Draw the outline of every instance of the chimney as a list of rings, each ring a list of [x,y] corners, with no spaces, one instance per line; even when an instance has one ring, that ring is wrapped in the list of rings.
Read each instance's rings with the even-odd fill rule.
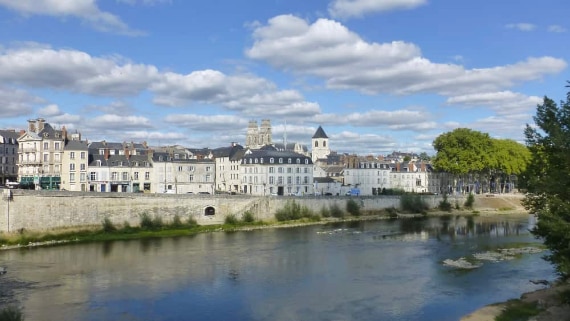
[[[421,172],[426,172],[426,165],[422,160],[421,165]]]
[[[401,168],[400,164],[402,164],[398,162],[397,164],[396,162],[396,171],[399,172],[400,172],[400,166]]]
[[[151,162],[153,158],[154,152],[154,150],[150,149],[148,149],[147,153],[149,162]]]
[[[109,149],[106,148],[104,152],[104,159],[107,160],[109,159],[110,154]]]
[[[131,159],[130,158],[130,152],[129,148],[126,148],[125,151],[125,155],[127,160]]]
[[[25,130],[20,130],[19,134],[20,134],[21,137],[23,135],[27,132]]]
[[[36,125],[35,120],[28,120],[28,132],[37,133],[36,129]]]
[[[65,140],[63,141],[67,141],[67,130],[65,126],[66,125],[62,126],[62,138]]]
[[[45,125],[45,119],[41,118],[38,118],[37,121],[37,128],[38,132],[40,132],[44,129]]]

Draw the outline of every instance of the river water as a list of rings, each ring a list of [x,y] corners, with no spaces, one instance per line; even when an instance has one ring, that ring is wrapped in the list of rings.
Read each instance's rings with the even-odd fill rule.
[[[486,304],[518,297],[521,293],[541,288],[530,283],[530,279],[555,279],[553,268],[541,258],[545,253],[517,255],[514,259],[495,261],[475,261],[482,266],[475,269],[461,269],[443,264],[446,259],[456,260],[464,256],[473,263],[473,254],[524,245],[528,243],[539,244],[527,230],[534,225],[534,216],[465,217],[456,216],[393,220],[352,222],[336,224],[239,232],[224,232],[201,234],[190,237],[66,245],[5,251],[0,251],[0,265],[7,267],[8,273],[0,277],[0,304],[14,304],[23,308],[26,320],[381,320],[455,320]]]

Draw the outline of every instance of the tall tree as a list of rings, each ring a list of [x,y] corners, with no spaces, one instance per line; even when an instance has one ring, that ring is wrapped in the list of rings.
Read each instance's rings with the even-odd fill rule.
[[[536,114],[534,118],[535,126],[527,125],[525,130],[526,142],[532,156],[531,161],[524,176],[529,194],[525,198],[524,205],[530,212],[538,215],[538,223],[532,232],[537,236],[543,239],[550,252],[547,259],[554,264],[560,276],[564,279],[570,278],[570,92],[568,92],[565,102],[561,101],[559,106],[551,99],[545,97],[542,104],[538,105]]]
[[[450,132],[442,134],[434,140],[433,145],[437,153],[432,160],[435,168],[440,171],[448,172],[454,174],[465,174],[475,172],[479,172],[492,166],[492,158],[493,144],[492,140],[488,134],[465,128],[459,128]]]

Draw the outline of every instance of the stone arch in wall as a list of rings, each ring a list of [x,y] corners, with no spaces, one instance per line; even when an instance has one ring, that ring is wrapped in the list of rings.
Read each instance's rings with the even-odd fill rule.
[[[204,215],[207,216],[214,216],[216,214],[216,210],[214,206],[206,206],[204,209]]]

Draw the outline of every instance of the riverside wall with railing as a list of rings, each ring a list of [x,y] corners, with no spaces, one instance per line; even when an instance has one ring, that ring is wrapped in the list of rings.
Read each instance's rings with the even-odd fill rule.
[[[65,228],[77,228],[89,226],[99,226],[106,217],[113,223],[120,225],[127,222],[133,226],[138,226],[143,212],[153,217],[160,217],[165,222],[170,222],[177,215],[183,222],[191,216],[199,225],[222,224],[228,215],[235,215],[238,219],[249,210],[257,219],[266,220],[273,219],[276,212],[285,206],[288,201],[294,200],[299,204],[319,213],[322,208],[336,205],[342,209],[346,209],[346,202],[350,197],[335,197],[329,196],[299,197],[228,195],[151,194],[135,193],[107,193],[52,191],[9,190],[4,188],[0,202],[0,232],[17,232],[23,229],[30,231],[38,231]],[[352,197],[364,210],[378,210],[391,207],[400,208],[400,196],[375,196],[373,197]],[[442,197],[434,195],[424,195],[423,200],[432,208],[437,207]],[[465,198],[460,198],[461,205]],[[454,197],[450,202],[456,202]]]

